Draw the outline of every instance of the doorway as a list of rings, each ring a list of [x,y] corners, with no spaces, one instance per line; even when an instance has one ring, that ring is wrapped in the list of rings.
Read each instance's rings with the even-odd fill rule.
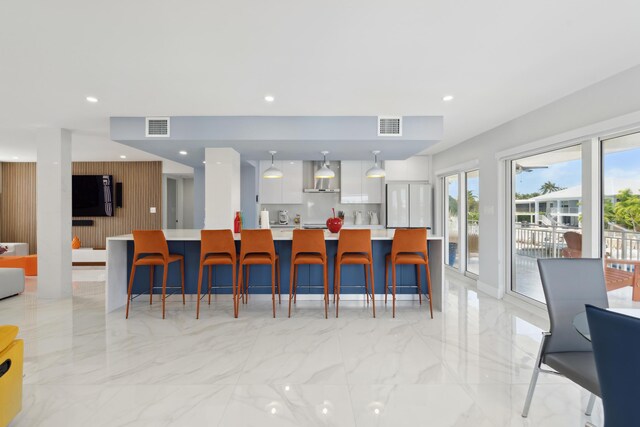
[[[177,181],[172,178],[167,178],[167,205],[166,209],[167,215],[167,221],[166,228],[171,229],[176,229],[178,221],[177,216]]]

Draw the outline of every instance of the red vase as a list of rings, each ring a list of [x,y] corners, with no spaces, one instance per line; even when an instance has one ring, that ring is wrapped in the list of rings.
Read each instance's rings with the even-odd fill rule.
[[[343,224],[341,219],[340,218],[332,217],[333,218],[329,218],[326,222],[327,227],[331,233],[338,233],[340,230]]]
[[[239,210],[236,214],[234,221],[234,233],[241,233],[242,229],[242,223],[240,215],[240,214]]]

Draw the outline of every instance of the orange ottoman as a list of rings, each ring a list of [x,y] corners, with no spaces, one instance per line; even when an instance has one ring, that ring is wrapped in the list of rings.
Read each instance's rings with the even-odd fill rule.
[[[37,276],[37,255],[29,255],[27,256],[4,256],[0,257],[0,268],[21,268],[25,271],[25,276]]]
[[[25,273],[25,276],[36,276],[38,275],[37,262],[37,255],[33,254],[35,255],[28,255],[24,257],[25,259],[25,265],[24,269]]]

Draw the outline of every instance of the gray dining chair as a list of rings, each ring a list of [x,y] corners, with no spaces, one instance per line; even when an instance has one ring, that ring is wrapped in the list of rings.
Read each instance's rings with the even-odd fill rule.
[[[527,417],[538,377],[541,372],[564,376],[592,393],[585,414],[591,415],[596,396],[601,396],[600,388],[591,343],[577,332],[573,324],[574,317],[585,310],[585,304],[589,304],[607,309],[608,303],[603,268],[603,261],[599,259],[561,259],[537,259],[550,320],[550,332],[543,332],[542,341],[540,346],[522,414],[523,417]],[[553,370],[541,368],[542,363]]]

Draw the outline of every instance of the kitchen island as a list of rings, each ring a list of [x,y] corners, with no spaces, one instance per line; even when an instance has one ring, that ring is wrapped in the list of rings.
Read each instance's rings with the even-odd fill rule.
[[[108,313],[126,305],[128,283],[133,257],[133,235],[107,237],[107,258],[105,294],[106,298],[105,308]],[[185,255],[185,294],[197,294],[197,286],[200,251],[200,230],[164,230],[170,252]],[[443,302],[444,270],[443,266],[444,258],[443,238],[438,236],[428,236],[429,264],[431,276],[433,307],[435,311],[442,311]],[[384,284],[385,255],[390,252],[394,233],[394,229],[373,229],[371,233],[374,267],[374,281],[377,300],[383,302]],[[276,252],[280,256],[281,276],[281,290],[284,303],[288,297],[291,250],[291,242],[293,233],[291,229],[272,229]],[[298,275],[298,298],[322,299],[322,272],[320,266],[305,266],[300,267]],[[340,294],[342,299],[357,299],[364,298],[364,279],[362,266],[342,266],[342,287],[353,285],[362,286],[362,290],[350,287]],[[397,275],[398,299],[418,299],[415,288],[402,288],[401,286],[416,285],[415,266],[398,266]],[[265,285],[251,289],[249,292],[271,294],[269,266],[253,266],[251,270],[251,285]],[[325,235],[329,265],[329,294],[333,294],[333,260],[337,250],[338,235],[325,231]],[[218,294],[231,293],[231,266],[215,268],[214,285],[218,286],[229,285],[227,289],[215,289]],[[135,277],[133,294],[149,293],[149,275],[142,272]],[[167,286],[180,285],[178,264],[170,266]],[[202,290],[206,292],[208,280],[207,268],[205,270]],[[161,286],[162,274],[156,274],[154,279],[155,286]],[[424,266],[421,271],[423,291],[426,291]],[[235,234],[236,245],[239,250],[240,234]],[[427,304],[425,313],[429,313]]]

